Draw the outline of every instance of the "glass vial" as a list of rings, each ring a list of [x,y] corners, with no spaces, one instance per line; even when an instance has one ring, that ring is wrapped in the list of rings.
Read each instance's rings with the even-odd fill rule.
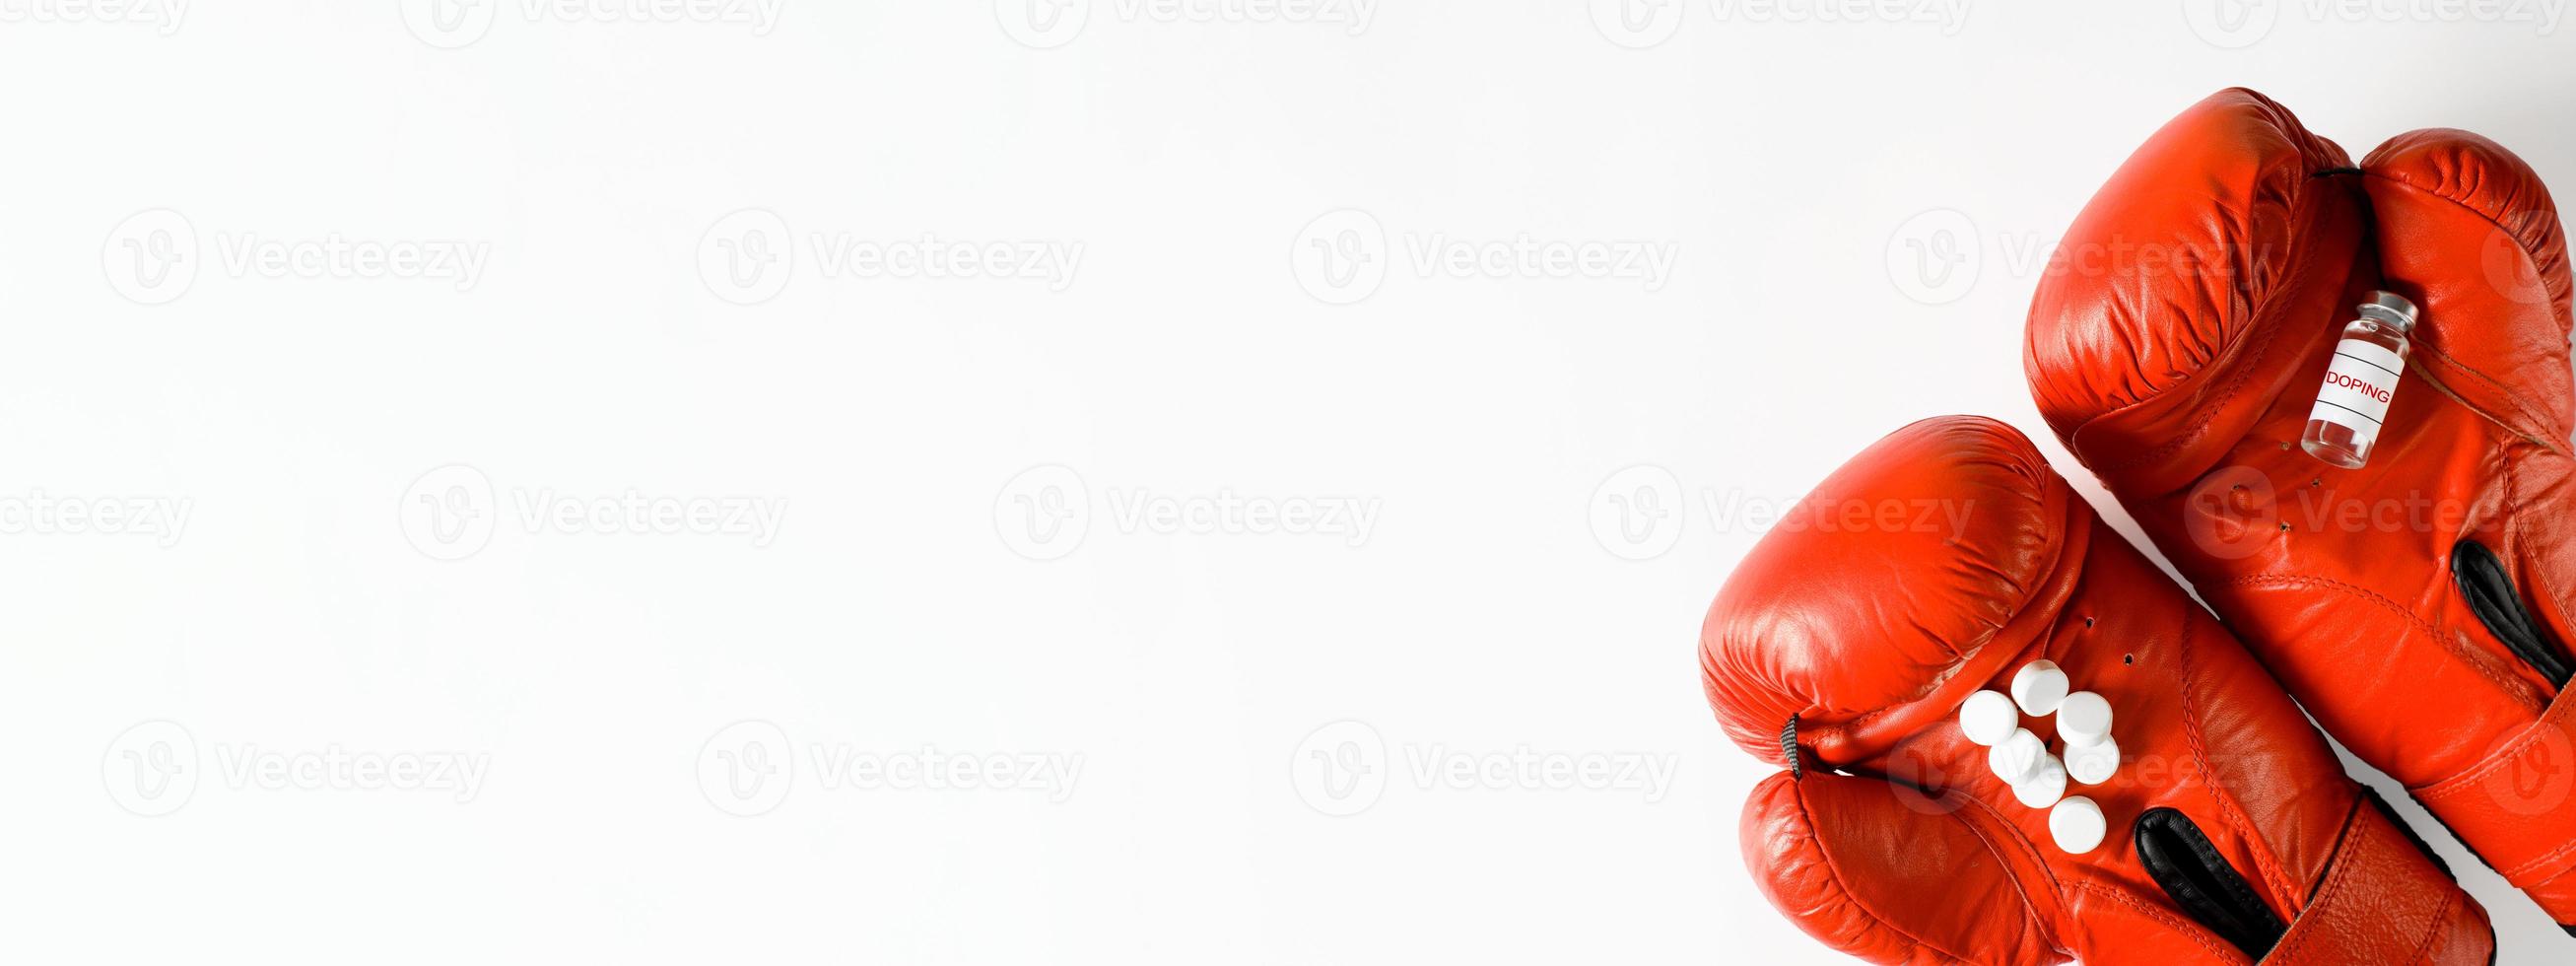
[[[2363,467],[2367,462],[2404,369],[2404,361],[2410,351],[2409,335],[2418,315],[2416,305],[2394,292],[2376,291],[2368,302],[2358,306],[2359,317],[2346,326],[2307,422],[2301,444],[2306,451],[2324,462],[2347,469]]]

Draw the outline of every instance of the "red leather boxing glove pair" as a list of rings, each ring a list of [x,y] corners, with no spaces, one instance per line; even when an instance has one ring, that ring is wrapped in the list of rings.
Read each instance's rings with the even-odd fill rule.
[[[1983,418],[1949,417],[1912,424],[1873,445],[1816,488],[1740,563],[1713,605],[1701,638],[1705,688],[1728,734],[1746,749],[1787,767],[1754,790],[1740,824],[1746,864],[1773,903],[1817,939],[1873,962],[1998,964],[2407,963],[2484,966],[2494,950],[2485,914],[2371,794],[2352,781],[2292,701],[2226,630],[2108,527],[2017,430]],[[2056,780],[2055,792],[2090,802],[2110,834],[2088,848],[2052,827],[2074,801],[2013,786],[1961,722],[1961,711],[1980,690],[2004,692],[2038,660],[2054,662],[2073,690],[2098,694],[2109,706],[2119,765],[2096,785]],[[1847,524],[1886,504],[1941,506],[1933,524],[1856,530]],[[2067,749],[2063,713],[2012,722]]]
[[[2571,457],[2570,286],[2564,238],[2550,194],[2522,161],[2487,139],[2456,130],[2422,130],[2394,137],[2356,163],[2277,104],[2247,90],[2213,95],[2168,124],[2126,163],[2072,226],[2062,246],[2144,244],[2209,253],[2185,271],[2120,267],[2046,280],[2029,317],[2026,368],[2043,416],[2200,593],[2323,726],[2358,756],[2400,781],[2472,851],[2564,925],[2576,917],[2576,728],[2561,694],[2569,679],[2570,593],[2576,585],[2576,465]],[[2420,307],[2405,368],[2368,465],[2345,471],[2308,457],[2297,442],[2352,306],[2384,288]]]
[[[1776,906],[1823,942],[1878,963],[2490,963],[2495,949],[2485,913],[2377,798],[2347,777],[2300,706],[2357,755],[2396,778],[2480,858],[2562,923],[2576,923],[2576,729],[2559,695],[2569,680],[2576,495],[2568,269],[2554,205],[2529,168],[2493,143],[2459,131],[2420,131],[2394,138],[2357,164],[2260,94],[2230,89],[2169,122],[2116,173],[2063,239],[2027,324],[2026,369],[2043,418],[2217,613],[2203,610],[2104,524],[2024,437],[2000,423],[1958,416],[1912,424],[1870,447],[1825,482],[1742,561],[1711,608],[1701,639],[1704,686],[1731,738],[1784,769],[1754,791],[1740,829],[1747,867]],[[2342,470],[2298,445],[2345,323],[2374,290],[2396,291],[2421,308],[2403,374],[2367,465]],[[1817,526],[1889,500],[1943,502],[1955,526]],[[2118,764],[2071,782],[2021,761],[2036,747],[2072,767],[2100,718]],[[2091,694],[2084,716],[2053,710],[2067,688]]]

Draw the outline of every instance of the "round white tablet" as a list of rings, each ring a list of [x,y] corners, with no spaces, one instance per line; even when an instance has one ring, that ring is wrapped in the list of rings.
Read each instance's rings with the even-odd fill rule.
[[[2047,808],[2058,802],[2063,795],[2067,781],[2067,773],[2058,760],[2043,753],[2039,766],[2032,776],[2012,785],[2015,797],[2026,806],[2036,809]]]
[[[2033,776],[2038,769],[2040,761],[2048,756],[2043,742],[2029,729],[2016,727],[2011,736],[1993,745],[1988,754],[1990,770],[1999,779],[2008,784],[2015,784]]]
[[[2069,682],[2067,675],[2052,661],[2040,660],[2029,663],[2018,670],[2010,683],[2011,695],[2023,712],[2034,717],[2043,717],[2055,713],[2068,692]]]
[[[2062,851],[2074,855],[2086,854],[2100,845],[2107,833],[2107,822],[2099,805],[2089,798],[2075,795],[2057,803],[2050,811],[2049,828],[2055,842]]]
[[[2103,741],[2110,736],[2113,717],[2111,706],[2101,695],[2089,691],[2078,691],[2066,696],[2058,708],[2057,719],[2058,735],[2069,745],[2087,745]]]
[[[2082,785],[2097,785],[2109,780],[2116,772],[2120,762],[2120,752],[2115,740],[2106,735],[2100,742],[2087,745],[2070,745],[2064,749],[2063,763],[2071,779]]]
[[[1963,703],[1960,713],[1961,728],[1967,738],[1978,745],[1992,746],[2009,737],[2019,726],[2019,713],[2013,701],[2003,693],[1991,690],[1980,690],[1973,694]]]

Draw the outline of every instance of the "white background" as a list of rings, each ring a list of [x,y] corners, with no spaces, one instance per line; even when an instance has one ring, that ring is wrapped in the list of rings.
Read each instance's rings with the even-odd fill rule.
[[[2553,0],[2512,8],[2248,6],[1987,2],[1871,13],[1682,2],[1406,2],[1174,16],[1119,0],[1066,4],[1052,31],[1020,1],[784,3],[637,21],[609,8],[285,0],[98,9],[0,0],[0,113],[12,147],[0,173],[0,584],[0,749],[12,835],[0,836],[0,958],[31,962],[206,960],[225,950],[289,962],[1832,962],[1767,905],[1740,868],[1735,817],[1764,767],[1725,741],[1701,699],[1693,651],[1702,608],[1759,527],[1709,508],[1782,505],[1878,435],[1927,414],[1992,413],[2044,438],[2020,373],[2020,323],[2048,245],[2118,162],[2170,114],[2229,83],[2264,89],[2355,153],[2414,126],[2460,126],[2500,139],[2561,185],[2576,183],[2576,37]],[[2503,926],[2505,964],[2565,961],[2574,944],[2405,804]],[[1013,273],[852,269],[847,251],[939,254],[958,242],[1080,255]],[[1459,274],[1415,255],[1526,238],[1538,260]],[[947,776],[937,788],[852,777],[848,761]],[[565,533],[543,513],[606,511]],[[1645,486],[1664,515],[1621,517]]]

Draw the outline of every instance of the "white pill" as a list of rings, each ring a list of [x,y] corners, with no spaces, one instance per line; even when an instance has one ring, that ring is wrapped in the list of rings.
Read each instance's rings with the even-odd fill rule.
[[[2023,712],[2034,717],[2043,717],[2055,713],[2068,692],[2069,682],[2067,675],[2053,662],[2039,659],[2018,669],[2010,685],[2011,695]]]
[[[2047,808],[2057,803],[2063,795],[2067,781],[2067,773],[2058,760],[2043,753],[2039,767],[2033,776],[2012,785],[2015,797],[2026,806],[2036,809]]]
[[[2008,784],[2016,784],[2034,775],[2038,771],[2040,761],[2048,756],[2043,742],[2029,729],[2016,727],[2011,736],[1993,745],[1988,752],[1990,770],[1999,779]]]
[[[2001,692],[1990,690],[1981,690],[1971,695],[1963,704],[1960,713],[1961,728],[1967,738],[1978,745],[1991,746],[2010,737],[2019,726],[2019,714],[2012,700]]]
[[[2069,745],[2064,752],[2063,763],[2071,779],[2082,785],[2097,785],[2109,780],[2116,772],[2120,762],[2120,752],[2115,740],[2106,735],[2100,742],[2087,745]]]
[[[2111,706],[2101,695],[2089,691],[2078,691],[2066,696],[2059,706],[2057,714],[2057,732],[2068,745],[2089,745],[2105,740],[2110,736],[2113,717]]]
[[[2106,836],[2107,822],[2099,805],[2089,798],[2075,795],[2057,803],[2050,811],[2049,826],[2053,838],[2061,850],[2072,855],[2086,854],[2099,846]]]

